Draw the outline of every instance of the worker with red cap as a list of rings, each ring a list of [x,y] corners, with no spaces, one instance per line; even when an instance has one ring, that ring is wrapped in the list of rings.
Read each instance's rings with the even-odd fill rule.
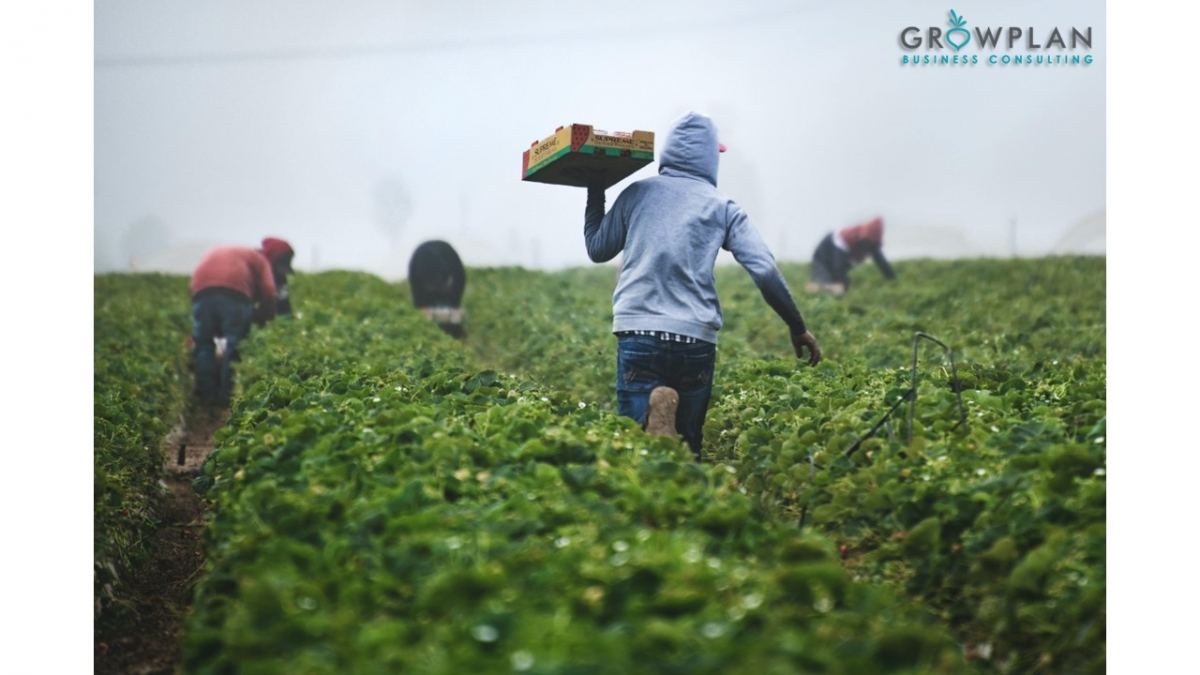
[[[814,252],[810,272],[811,280],[805,288],[810,292],[827,291],[840,296],[850,287],[849,270],[870,257],[886,279],[895,280],[895,274],[882,251],[883,226],[881,218],[877,217],[867,222],[827,234],[821,241]]]
[[[292,265],[294,251],[288,242],[278,238],[268,237],[263,239],[259,251],[270,263],[277,294],[276,315],[280,317],[291,318],[292,314],[287,278],[293,272]]]
[[[277,296],[273,267],[277,265],[290,271],[291,247],[285,241],[268,239],[261,250],[243,246],[224,246],[209,250],[193,272],[189,289],[192,305],[196,395],[202,405],[225,407],[229,405],[232,392],[232,361],[238,360],[238,345],[249,333],[252,321],[261,327],[275,317]],[[217,339],[224,339],[223,359],[217,357]]]

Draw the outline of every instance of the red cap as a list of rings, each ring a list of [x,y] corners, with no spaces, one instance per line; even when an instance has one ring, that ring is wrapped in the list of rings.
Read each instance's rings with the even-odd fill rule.
[[[878,246],[882,246],[882,219],[878,217],[866,223],[860,225],[845,228],[839,231],[839,234],[848,247],[853,247],[861,241],[870,241]]]
[[[718,145],[719,152],[722,153],[726,152],[727,149],[725,145],[726,144],[720,143]]]
[[[291,259],[295,252],[286,240],[269,237],[263,239],[262,243],[261,252],[273,265],[282,261],[286,263],[286,272],[292,272]]]
[[[882,246],[882,239],[883,235],[882,228],[882,219],[878,217],[865,224],[865,234],[866,238]]]

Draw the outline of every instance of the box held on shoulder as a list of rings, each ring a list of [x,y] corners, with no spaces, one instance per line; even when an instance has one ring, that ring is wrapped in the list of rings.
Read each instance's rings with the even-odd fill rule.
[[[607,188],[619,182],[654,160],[654,133],[649,131],[611,132],[596,130],[592,125],[572,124],[557,129],[553,135],[534,143],[522,155],[522,180],[528,181],[582,187],[596,182]]]

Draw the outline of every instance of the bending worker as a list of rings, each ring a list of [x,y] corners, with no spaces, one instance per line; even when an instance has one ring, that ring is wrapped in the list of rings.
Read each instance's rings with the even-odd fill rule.
[[[275,316],[276,292],[270,262],[264,255],[252,248],[240,246],[226,246],[214,249],[205,255],[193,273],[190,285],[196,370],[196,392],[201,404],[227,407],[230,403],[233,376],[231,362],[238,359],[238,343],[248,335],[252,321],[261,326]],[[218,336],[225,338],[224,356],[218,364],[215,340]]]
[[[807,292],[827,291],[839,296],[850,287],[850,269],[871,257],[886,279],[894,280],[896,275],[882,252],[882,219],[877,217],[866,223],[827,234],[818,245],[814,253],[810,270],[811,280],[806,287]]]
[[[414,304],[426,317],[434,322],[445,332],[453,337],[460,339],[465,337],[464,313],[461,307],[465,286],[465,270],[462,262],[452,245],[443,241],[427,241],[418,246],[410,260],[408,276]]]

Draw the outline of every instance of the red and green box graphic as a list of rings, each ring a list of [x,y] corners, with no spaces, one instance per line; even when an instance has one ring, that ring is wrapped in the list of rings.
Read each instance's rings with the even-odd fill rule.
[[[608,188],[654,160],[654,133],[649,131],[613,132],[596,131],[592,125],[574,124],[558,128],[554,134],[536,143],[523,153],[522,166],[522,180],[536,182],[585,187],[592,182],[598,182]]]

